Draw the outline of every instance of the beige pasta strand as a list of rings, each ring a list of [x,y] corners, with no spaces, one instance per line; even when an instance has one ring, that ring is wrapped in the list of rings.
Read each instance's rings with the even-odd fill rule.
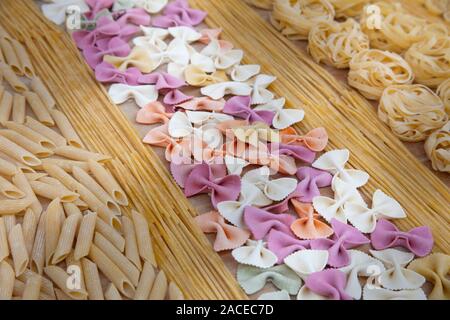
[[[136,236],[139,253],[140,257],[145,261],[150,261],[155,268],[157,265],[153,249],[152,242],[149,230],[148,222],[143,215],[132,209],[132,218],[134,225]]]
[[[17,123],[22,124],[25,122],[26,108],[26,99],[23,95],[16,93],[13,96],[12,118],[12,122],[13,121]]]
[[[81,262],[84,275],[84,279],[86,284],[86,289],[88,293],[88,300],[104,300],[103,291],[99,274],[98,269],[95,263],[90,260],[86,258],[81,258]]]
[[[97,216],[96,212],[89,212],[82,218],[79,229],[76,243],[74,251],[74,259],[79,260],[88,255],[93,239],[96,226]]]
[[[75,214],[68,216],[65,220],[63,224],[57,246],[52,260],[52,264],[57,264],[63,261],[69,254],[72,250],[72,247],[75,240],[75,236],[78,228],[79,223],[82,218],[82,214]]]
[[[8,238],[11,254],[13,260],[15,273],[17,277],[22,274],[26,269],[29,262],[29,258],[25,242],[23,235],[22,226],[21,224],[16,224],[9,233]]]
[[[152,265],[149,261],[145,261],[139,281],[139,283],[136,289],[136,293],[134,297],[134,300],[148,300],[155,278],[155,273],[154,269]]]

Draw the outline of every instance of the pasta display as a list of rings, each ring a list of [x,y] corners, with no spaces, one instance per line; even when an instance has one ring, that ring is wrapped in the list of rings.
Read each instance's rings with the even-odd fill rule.
[[[264,9],[271,9],[273,4],[274,0],[245,0],[245,2],[256,7]]]
[[[443,172],[450,172],[450,122],[447,122],[442,128],[438,129],[432,133],[427,139],[425,143],[425,150],[428,157],[431,161],[433,169]]]
[[[444,104],[447,113],[450,117],[450,78],[440,84],[436,91],[439,96]]]
[[[356,17],[361,15],[364,7],[366,4],[370,2],[370,0],[328,0],[333,6],[335,10],[336,14],[336,18],[341,18]]]

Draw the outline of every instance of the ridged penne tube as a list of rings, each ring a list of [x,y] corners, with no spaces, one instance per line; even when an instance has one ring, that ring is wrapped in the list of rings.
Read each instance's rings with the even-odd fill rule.
[[[5,224],[4,219],[3,217],[0,217],[0,262],[4,260],[5,258],[9,256],[9,249],[8,238]]]
[[[0,94],[0,124],[4,125],[10,118],[12,110],[13,104],[13,96],[10,92],[4,91],[3,94]]]
[[[103,188],[103,187],[96,182],[88,173],[81,168],[77,167],[73,167],[72,172],[73,176],[82,184],[88,188],[92,193],[112,211],[117,215],[121,214],[120,208],[111,197]]]
[[[39,144],[43,147],[48,149],[52,149],[56,148],[56,146],[54,142],[45,136],[38,132],[22,124],[13,122],[12,121],[8,121],[5,125],[7,128],[15,131],[26,137],[31,140]]]
[[[57,198],[51,202],[48,207],[47,210],[45,226],[45,259],[46,265],[49,265],[52,261],[55,252],[57,247],[59,238],[61,233],[62,219],[63,215],[64,215],[62,206],[59,198]]]
[[[74,166],[79,167],[87,171],[89,167],[87,162],[77,161],[64,159],[56,158],[47,158],[45,159],[41,159],[42,163],[45,164],[52,164],[62,168],[65,172],[72,173],[72,169]],[[34,167],[39,170],[43,170],[43,166]]]
[[[46,217],[47,213],[46,211],[41,214],[36,232],[31,255],[31,261],[30,265],[31,271],[42,275],[45,262],[45,233]]]
[[[152,242],[149,230],[148,222],[143,215],[132,209],[132,214],[131,214],[134,225],[137,242],[139,254],[141,258],[145,261],[150,261],[155,268],[157,265],[152,245]]]
[[[17,132],[9,129],[0,130],[0,135],[6,138],[15,143],[29,152],[33,154],[37,157],[42,158],[50,157],[54,153],[51,150],[43,147],[39,144],[31,140]]]
[[[68,191],[63,188],[61,188],[38,181],[31,181],[30,184],[32,188],[36,195],[48,199],[52,200],[60,197],[61,202],[73,202],[80,197],[78,194],[70,191]]]
[[[86,258],[82,258],[81,261],[84,277],[85,282],[89,300],[104,300],[103,290],[102,287],[97,265],[90,260]]]
[[[44,277],[42,277],[42,281],[41,290],[42,293],[49,296],[53,298],[55,298],[54,288],[53,283],[52,281]],[[24,273],[17,278],[19,280],[25,283],[26,283],[28,279],[34,277],[39,274],[34,272],[29,269],[27,269]]]
[[[153,267],[150,262],[146,261],[143,266],[142,272],[139,281],[134,298],[134,300],[148,300],[150,292],[152,288],[155,278],[155,272]]]
[[[170,282],[169,284],[168,293],[168,299],[171,300],[185,300],[183,294],[179,288],[174,282]]]
[[[15,277],[14,269],[5,261],[1,261],[0,264],[0,300],[8,300],[12,298],[13,294],[14,287]]]
[[[26,85],[19,79],[15,73],[11,68],[11,67],[6,64],[2,62],[0,62],[0,72],[3,76],[4,80],[17,92],[19,93],[23,93],[27,91],[28,89]]]
[[[78,214],[82,215],[82,213],[81,211],[76,204],[69,202],[65,203],[63,203],[63,207],[67,217],[68,217],[71,215]]]
[[[122,300],[120,293],[114,285],[113,283],[110,283],[105,291],[104,296],[105,296],[105,300]]]
[[[154,283],[150,293],[149,296],[148,300],[164,300],[166,296],[167,292],[168,285],[166,276],[163,270],[160,270],[154,281]]]
[[[78,269],[81,273],[80,274],[81,277],[79,278],[81,287],[84,290],[86,290],[86,288],[83,274],[83,270],[82,265],[80,260],[75,259],[73,252],[72,252],[66,257],[65,262],[66,265],[69,269],[69,267]]]
[[[90,158],[88,161],[90,169],[95,178],[111,196],[117,203],[123,206],[128,206],[128,200],[126,194],[117,182],[110,172],[109,172],[99,163],[94,160],[96,159]]]
[[[15,175],[18,171],[18,169],[15,165],[8,161],[4,159],[0,158],[0,175],[9,176],[7,177]]]
[[[31,89],[36,93],[37,93],[41,100],[49,111],[54,108],[55,108],[56,104],[56,103],[53,97],[45,85],[39,77],[36,76],[32,78],[30,85]]]
[[[17,299],[22,299],[22,296],[24,292],[26,284],[25,282],[18,279],[16,279],[14,283],[13,294],[14,297],[17,297]],[[37,300],[55,300],[55,294],[51,295],[51,296],[45,293],[41,292],[39,294],[39,299]],[[43,280],[44,282],[44,277]]]
[[[12,180],[15,185],[26,194],[26,198],[30,199],[31,203],[30,206],[33,211],[37,214],[41,213],[43,209],[42,204],[40,203],[31,187],[31,186],[24,173],[20,172],[17,173],[17,174],[12,177]]]
[[[0,151],[1,151],[12,158],[17,160],[20,162],[30,166],[36,166],[42,164],[41,160],[34,155],[18,145],[10,140],[0,135]]]
[[[140,270],[142,270],[142,266],[140,258],[139,253],[134,226],[133,221],[129,218],[127,216],[123,216],[122,219],[123,232],[125,239],[125,254],[128,259],[133,262],[136,267]]]
[[[22,229],[22,224],[16,224],[9,233],[8,238],[11,254],[13,260],[14,268],[16,276],[21,275],[26,269],[29,262],[29,258],[24,239]]]
[[[94,244],[118,267],[133,284],[135,286],[137,286],[139,282],[140,271],[134,266],[132,262],[125,257],[121,252],[104,237],[100,233],[96,232],[94,239]]]
[[[35,275],[27,279],[23,292],[22,297],[23,300],[38,300],[39,298],[42,282],[42,276],[35,274]]]
[[[61,268],[57,266],[49,266],[43,269],[46,274],[58,287],[61,290],[72,299],[77,300],[87,300],[87,292],[84,290],[75,288],[71,289],[67,284],[69,276],[66,271]]]
[[[13,39],[8,40],[4,38],[0,38],[0,46],[2,49],[3,54],[5,58],[6,62],[17,75],[21,76],[24,74],[23,73],[20,67],[20,62],[12,44]]]
[[[60,301],[64,301],[66,300],[71,301],[69,300],[74,300],[61,290],[57,288],[55,288],[55,290],[56,300]]]
[[[111,157],[97,153],[91,152],[84,149],[78,148],[71,146],[61,146],[55,149],[55,153],[60,156],[62,156],[72,160],[85,161],[92,159],[95,161],[103,162],[107,161],[111,159]]]
[[[107,257],[105,253],[100,250],[94,243],[91,247],[89,255],[90,259],[95,263],[96,263],[101,272],[111,281],[122,294],[129,298],[133,298],[135,293],[135,289],[130,281],[120,269]]]
[[[12,116],[12,120],[17,123],[22,124],[25,122],[26,108],[26,99],[23,95],[16,93],[13,96]]]
[[[52,260],[52,264],[57,264],[62,261],[68,256],[72,249],[79,223],[82,218],[82,214],[74,214],[67,217],[64,222],[62,226],[60,235],[56,249]]]
[[[4,216],[4,219],[6,231],[6,232],[8,236],[10,232],[15,225],[16,225],[17,221],[16,216],[14,215],[6,215],[8,216]]]
[[[60,129],[62,136],[66,139],[68,144],[71,146],[78,148],[84,148],[84,146],[81,140],[64,113],[56,109],[52,109],[51,108],[50,113],[55,122],[57,127]]]
[[[31,78],[34,76],[34,69],[27,52],[24,46],[18,41],[14,39],[11,39],[11,44],[19,61],[21,71],[26,77]]]
[[[101,219],[97,219],[96,221],[95,230],[104,236],[110,242],[121,252],[124,252],[125,248],[125,243],[126,241],[118,231],[102,220]]]
[[[82,211],[88,210],[89,208],[89,207],[85,202],[80,199],[78,199],[72,203],[74,204]]]
[[[17,200],[0,200],[0,215],[12,215],[17,214],[21,212],[27,208],[32,204],[32,200],[29,197]]]
[[[31,129],[39,133],[52,141],[57,147],[59,146],[63,146],[67,143],[64,137],[63,137],[58,133],[40,122],[28,116],[26,118],[25,125]]]
[[[22,228],[25,245],[28,255],[31,256],[34,240],[39,220],[40,215],[35,213],[32,209],[27,209],[24,216],[22,223]]]
[[[50,163],[44,163],[43,166],[43,170],[49,174],[49,176],[54,178],[58,180],[59,181],[70,190],[73,191],[76,189],[79,184],[79,182],[77,181],[70,175],[60,167],[57,165]]]
[[[24,174],[26,178],[29,182],[34,181],[36,181],[42,178],[47,177],[47,173],[37,172],[35,173],[24,173]]]
[[[15,186],[9,181],[1,176],[0,177],[0,194],[10,199],[20,199],[25,197],[26,195],[25,193]]]
[[[25,97],[28,104],[39,121],[40,122],[47,126],[54,126],[55,123],[49,112],[43,103],[40,98],[36,93],[29,91],[22,93]]]
[[[16,162],[16,164],[19,170],[19,172],[21,172],[25,174],[33,174],[38,173],[34,169],[19,162]]]
[[[78,232],[77,239],[74,251],[74,259],[79,260],[89,254],[89,251],[92,244],[95,230],[96,227],[97,215],[95,212],[89,212],[88,214],[84,215],[80,222],[80,226]]]

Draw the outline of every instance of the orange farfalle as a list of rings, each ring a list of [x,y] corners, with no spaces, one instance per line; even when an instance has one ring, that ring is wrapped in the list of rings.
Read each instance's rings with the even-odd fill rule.
[[[298,237],[302,239],[311,239],[326,238],[330,236],[334,233],[333,229],[324,222],[320,221],[318,214],[314,214],[314,210],[311,204],[307,203],[303,203],[295,199],[291,199],[291,203],[293,204],[295,210],[300,218],[294,221],[291,227],[292,232]]]
[[[157,101],[150,103],[145,106],[138,111],[136,118],[136,122],[142,124],[153,124],[162,122],[163,123],[167,123],[173,115],[172,113],[167,113],[164,106],[160,102]]]
[[[317,152],[324,150],[328,142],[328,135],[325,129],[321,127],[313,129],[303,136],[298,135],[295,129],[290,127],[281,131],[280,130],[281,138],[281,142],[285,144],[292,144],[303,145],[307,147],[311,150]]]
[[[208,44],[213,40],[218,40],[221,49],[225,51],[229,51],[229,50],[233,49],[234,45],[230,42],[225,40],[219,40],[220,34],[222,33],[222,29],[218,28],[214,29],[204,29],[200,31],[202,37],[197,41],[203,44]]]
[[[208,97],[197,97],[178,105],[175,105],[175,109],[179,109],[180,108],[185,110],[198,111],[222,111],[225,104],[225,100],[223,99],[217,100],[213,100]]]
[[[214,250],[218,252],[219,251],[234,249],[239,247],[243,245],[247,240],[250,236],[250,232],[246,230],[227,224],[222,216],[216,211],[213,211],[200,215],[195,218],[196,223],[204,233],[217,233],[214,243]]]

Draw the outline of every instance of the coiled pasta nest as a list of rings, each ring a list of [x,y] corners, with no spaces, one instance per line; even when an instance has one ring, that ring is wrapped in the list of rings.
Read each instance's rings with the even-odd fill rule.
[[[442,128],[435,131],[430,135],[426,141],[424,146],[426,153],[428,157],[431,161],[433,169],[444,172],[450,172],[450,120]]]
[[[348,79],[349,84],[360,91],[362,95],[369,99],[376,100],[380,98],[385,88],[391,85],[411,84],[414,79],[414,75],[408,63],[399,55],[395,53],[373,49],[368,49],[360,52],[353,56],[349,64],[350,68]]]
[[[328,0],[333,6],[335,10],[337,19],[338,18],[347,17],[353,17],[360,16],[364,7],[371,0]]]
[[[271,9],[273,4],[274,0],[243,0],[247,3],[256,7],[264,9]]]
[[[390,126],[392,130],[401,140],[412,142],[423,141],[429,136],[431,132],[442,127],[448,121],[448,117],[445,111],[444,106],[440,98],[426,86],[418,84],[412,85],[394,85],[385,89],[381,98],[378,109],[378,115],[381,120]]]
[[[313,26],[319,22],[324,21],[333,21],[335,14],[333,6],[326,0],[275,0],[273,6],[273,11],[271,17],[271,21],[275,28],[279,30],[284,35],[291,39],[299,40],[308,38],[308,33]]]
[[[450,10],[450,2],[447,0],[423,0],[423,4],[427,10],[431,13],[435,15],[443,15]]]
[[[347,19],[346,21],[341,23],[335,22],[319,22],[310,31],[308,39],[308,51],[314,60],[318,63],[322,62],[328,65],[338,68],[348,68],[351,58],[356,54],[361,51],[369,48],[369,41],[366,35],[361,31],[360,26],[354,19]]]
[[[446,112],[450,117],[450,78],[440,84],[440,85],[437,89],[437,93],[441,99],[444,104]]]

